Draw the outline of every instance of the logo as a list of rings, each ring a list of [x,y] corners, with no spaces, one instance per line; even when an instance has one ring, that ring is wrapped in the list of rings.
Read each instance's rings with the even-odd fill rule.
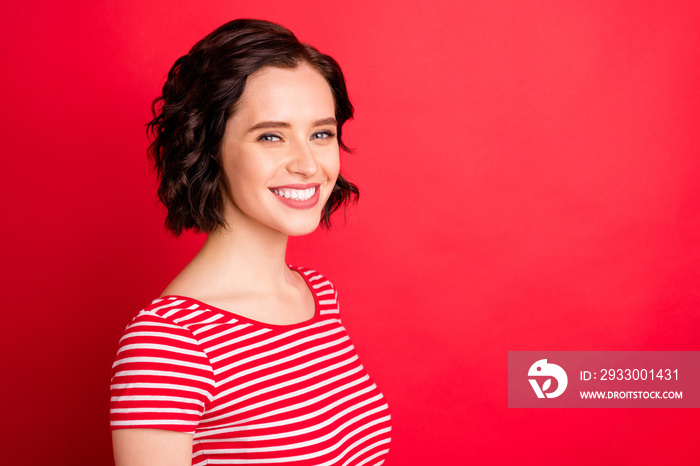
[[[533,377],[547,377],[542,386],[539,385],[537,379],[533,378],[528,379],[538,398],[555,398],[561,395],[566,389],[568,382],[568,378],[566,373],[559,365],[548,363],[546,359],[542,359],[535,362],[530,368],[528,372],[528,376]],[[547,392],[551,387],[552,377],[557,381],[556,391]]]

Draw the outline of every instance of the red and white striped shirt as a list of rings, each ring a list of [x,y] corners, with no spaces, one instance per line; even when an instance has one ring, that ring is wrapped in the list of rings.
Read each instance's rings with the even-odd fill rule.
[[[306,322],[285,326],[266,324],[215,308],[190,298],[170,296],[155,300],[136,316],[123,335],[112,371],[110,428],[158,428],[194,434],[192,465],[281,464],[292,466],[311,465],[378,465],[384,463],[390,440],[390,415],[384,398],[361,364],[339,316],[336,291],[329,281],[313,270],[292,267],[302,275],[313,293],[316,306],[315,316]]]

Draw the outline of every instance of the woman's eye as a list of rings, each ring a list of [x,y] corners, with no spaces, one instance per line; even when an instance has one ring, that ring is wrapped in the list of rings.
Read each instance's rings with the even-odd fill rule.
[[[258,139],[260,141],[270,142],[274,142],[281,141],[281,137],[275,134],[267,133],[266,133],[259,136]]]
[[[325,131],[320,131],[313,134],[312,139],[326,139],[334,137],[335,135],[336,134],[329,130],[323,130]]]

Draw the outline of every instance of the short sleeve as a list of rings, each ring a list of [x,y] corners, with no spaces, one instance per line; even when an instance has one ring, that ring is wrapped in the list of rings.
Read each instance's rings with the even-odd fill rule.
[[[211,400],[214,388],[213,371],[210,361],[190,330],[158,315],[142,311],[126,329],[119,343],[118,351],[112,369],[110,408],[110,425],[112,430],[124,428],[155,428],[190,433],[194,433],[207,404]]]

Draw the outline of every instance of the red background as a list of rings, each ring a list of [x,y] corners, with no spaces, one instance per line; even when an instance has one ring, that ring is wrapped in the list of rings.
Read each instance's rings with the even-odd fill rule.
[[[107,411],[110,367],[120,334],[133,315],[160,292],[199,247],[202,237],[169,238],[162,228],[163,209],[156,204],[154,184],[145,156],[148,109],[173,61],[213,28],[236,17],[257,17],[279,22],[342,63],[357,112],[345,139],[356,153],[343,157],[344,173],[361,187],[361,201],[334,230],[291,241],[288,261],[322,270],[340,290],[344,320],[365,363],[391,404],[395,424],[390,465],[523,464],[688,464],[700,457],[695,409],[519,410],[507,408],[507,350],[698,350],[700,291],[700,3],[693,1],[509,1],[353,2],[113,1],[13,2],[3,7],[2,50],[3,247],[2,430],[4,464],[94,465],[111,463]]]

